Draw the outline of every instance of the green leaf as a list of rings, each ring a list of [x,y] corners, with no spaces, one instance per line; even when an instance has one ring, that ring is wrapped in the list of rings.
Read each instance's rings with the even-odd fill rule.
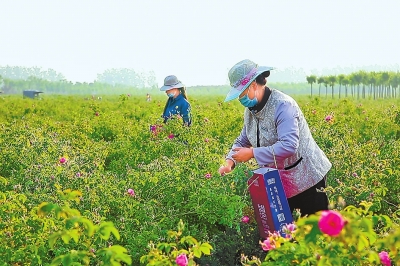
[[[201,243],[200,249],[204,254],[209,255],[210,255],[212,248],[212,246],[211,245],[207,243],[203,243],[202,245]]]
[[[70,235],[75,242],[76,243],[80,242],[79,241],[79,236],[80,238],[79,230],[77,229],[72,230],[70,231]]]
[[[55,232],[57,233],[52,233],[54,234],[50,235],[49,240],[49,244],[50,248],[54,248],[54,245],[58,238],[60,237],[60,233],[59,232]]]
[[[51,266],[58,266],[62,263],[63,257],[64,256],[59,256],[55,258],[54,258],[51,263]]]
[[[202,253],[201,252],[200,248],[197,248],[193,250],[194,254],[195,257],[200,258]]]
[[[68,232],[64,232],[61,236],[61,237],[64,242],[64,243],[68,244],[71,238],[71,237]]]
[[[72,262],[72,259],[70,254],[68,254],[64,256],[62,260],[62,264],[65,266],[69,266]]]
[[[117,229],[113,226],[111,227],[110,228],[111,233],[113,233],[113,235],[117,238],[115,239],[120,240],[120,235]]]
[[[44,202],[42,203],[38,206],[38,215],[40,216],[45,215],[49,213],[54,209],[56,205],[50,203]]]

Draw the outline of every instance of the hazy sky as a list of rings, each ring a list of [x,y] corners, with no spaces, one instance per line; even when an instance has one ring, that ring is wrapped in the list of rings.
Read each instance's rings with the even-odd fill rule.
[[[238,1],[212,0],[195,1],[187,0],[109,0],[1,0],[0,15],[0,66],[15,66],[51,68],[65,75],[69,81],[92,82],[98,73],[111,68],[131,68],[138,72],[154,70],[160,86],[165,76],[175,74],[186,86],[201,85],[217,85],[226,83],[228,70],[238,61],[248,58],[261,65],[273,66],[281,69],[290,67],[301,68],[307,70],[337,67],[355,67],[367,65],[391,65],[400,63],[400,0],[338,0],[334,1],[316,0],[289,1],[283,0]]]

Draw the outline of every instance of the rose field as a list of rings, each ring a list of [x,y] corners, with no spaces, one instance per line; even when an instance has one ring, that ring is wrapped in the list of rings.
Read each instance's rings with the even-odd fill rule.
[[[221,177],[217,171],[242,127],[244,110],[238,101],[223,103],[224,95],[192,95],[189,89],[189,98],[192,108],[192,127],[183,127],[179,116],[164,125],[160,117],[166,100],[166,95],[155,95],[149,103],[142,97],[126,95],[104,96],[101,100],[76,96],[47,96],[42,99],[24,99],[18,96],[0,96],[0,265],[206,265],[210,266],[261,265],[400,265],[400,99],[328,99],[323,97],[293,96],[301,107],[316,141],[333,164],[328,176],[327,194],[330,200],[330,210],[299,219],[295,213],[295,223],[287,226],[287,237],[273,234],[267,239],[260,239],[246,182],[257,165],[254,160],[238,165],[233,172]]]

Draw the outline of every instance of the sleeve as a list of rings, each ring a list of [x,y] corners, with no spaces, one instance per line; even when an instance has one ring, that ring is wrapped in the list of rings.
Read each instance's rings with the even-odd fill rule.
[[[274,119],[278,136],[278,141],[271,146],[254,148],[253,152],[256,160],[259,165],[265,165],[269,164],[274,163],[273,152],[277,160],[283,160],[293,155],[296,151],[299,145],[299,118],[300,114],[298,106],[293,103],[289,102],[282,102],[277,107]]]
[[[232,158],[232,156],[235,152],[233,150],[234,148],[241,147],[251,147],[251,144],[247,137],[246,131],[246,127],[244,125],[242,129],[242,130],[239,136],[240,137],[237,137],[233,144],[231,149],[228,154],[226,158],[232,160],[236,165],[236,161]]]
[[[189,125],[191,124],[191,108],[190,104],[186,101],[184,101],[184,105],[183,103],[181,110],[181,114],[180,115],[182,116],[184,124]]]

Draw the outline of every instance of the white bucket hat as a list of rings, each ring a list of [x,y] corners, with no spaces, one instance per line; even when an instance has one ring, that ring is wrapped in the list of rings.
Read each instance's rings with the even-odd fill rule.
[[[231,88],[225,99],[225,102],[235,99],[256,79],[256,77],[263,73],[274,69],[273,67],[259,66],[255,63],[248,59],[246,59],[239,62],[232,67],[229,71],[228,75],[231,87]]]

